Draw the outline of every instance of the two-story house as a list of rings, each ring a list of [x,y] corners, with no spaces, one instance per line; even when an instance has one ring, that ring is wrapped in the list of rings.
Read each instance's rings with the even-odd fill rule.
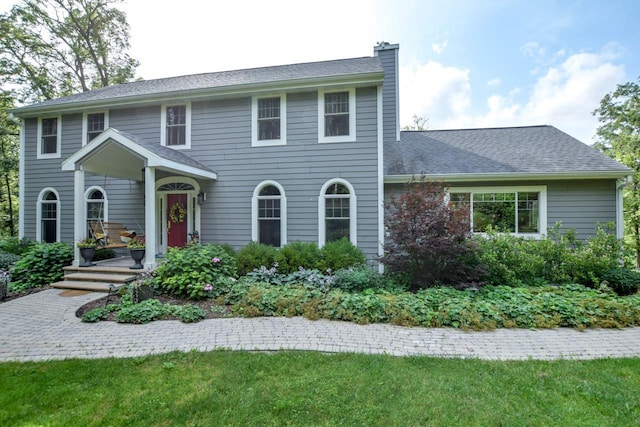
[[[584,237],[594,233],[596,222],[622,222],[621,187],[630,170],[551,126],[514,128],[405,132],[399,131],[398,46],[381,42],[368,57],[192,75],[116,85],[15,109],[13,113],[22,120],[20,170],[20,236],[43,241],[79,241],[88,235],[90,221],[120,222],[146,237],[146,267],[170,247],[184,245],[196,231],[203,242],[227,243],[239,248],[252,240],[278,246],[294,241],[326,242],[346,236],[374,261],[381,253],[384,240],[384,199],[414,175],[422,175],[448,183],[453,200],[470,204],[475,232],[494,222],[516,234],[539,235],[558,220]]]

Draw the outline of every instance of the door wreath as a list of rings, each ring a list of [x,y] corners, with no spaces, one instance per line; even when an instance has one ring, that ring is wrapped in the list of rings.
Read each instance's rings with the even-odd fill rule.
[[[173,223],[179,224],[185,221],[186,215],[186,210],[183,204],[179,202],[175,202],[172,206],[169,213],[170,218]]]

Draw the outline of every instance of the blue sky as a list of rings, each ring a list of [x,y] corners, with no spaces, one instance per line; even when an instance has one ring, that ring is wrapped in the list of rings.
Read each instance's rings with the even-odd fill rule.
[[[400,44],[401,125],[409,124],[413,114],[428,118],[430,129],[467,128],[548,124],[553,125],[587,143],[591,143],[598,121],[591,114],[605,94],[615,89],[617,84],[637,80],[640,75],[640,0],[537,0],[533,1],[481,0],[369,0],[326,0],[319,2],[280,0],[261,1],[151,0],[126,0],[120,7],[126,12],[131,26],[132,55],[142,62],[137,74],[146,79],[205,72],[373,55],[373,45],[382,40]],[[4,11],[16,1],[0,0],[0,11]]]

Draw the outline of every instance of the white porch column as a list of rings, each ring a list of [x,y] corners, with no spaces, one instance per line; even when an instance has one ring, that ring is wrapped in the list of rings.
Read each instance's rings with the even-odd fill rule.
[[[151,167],[145,167],[145,243],[146,245],[144,267],[148,269],[155,268],[156,264],[157,241],[156,236],[157,231],[156,216],[155,178],[155,168]]]
[[[76,243],[86,237],[87,232],[86,213],[84,204],[85,171],[77,168],[74,172],[74,231],[74,255],[73,266],[79,266],[80,262],[80,255]]]

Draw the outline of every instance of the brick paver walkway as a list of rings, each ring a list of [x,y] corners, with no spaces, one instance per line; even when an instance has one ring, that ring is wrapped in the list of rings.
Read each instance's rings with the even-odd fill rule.
[[[158,321],[143,325],[119,324],[114,322],[82,323],[75,315],[75,311],[85,303],[105,295],[93,293],[72,297],[60,297],[61,290],[52,289],[0,304],[0,361],[20,361],[83,358],[130,357],[180,350],[184,351],[195,350],[206,351],[222,348],[236,350],[309,350],[327,352],[347,352],[403,356],[420,355],[501,360],[556,359],[562,358],[585,359],[612,357],[640,357],[640,328],[588,330],[584,332],[564,328],[545,330],[504,329],[487,332],[467,332],[455,329],[404,327],[382,324],[364,325],[326,320],[312,321],[301,318],[240,318],[212,319],[192,324],[185,324],[178,321]]]

